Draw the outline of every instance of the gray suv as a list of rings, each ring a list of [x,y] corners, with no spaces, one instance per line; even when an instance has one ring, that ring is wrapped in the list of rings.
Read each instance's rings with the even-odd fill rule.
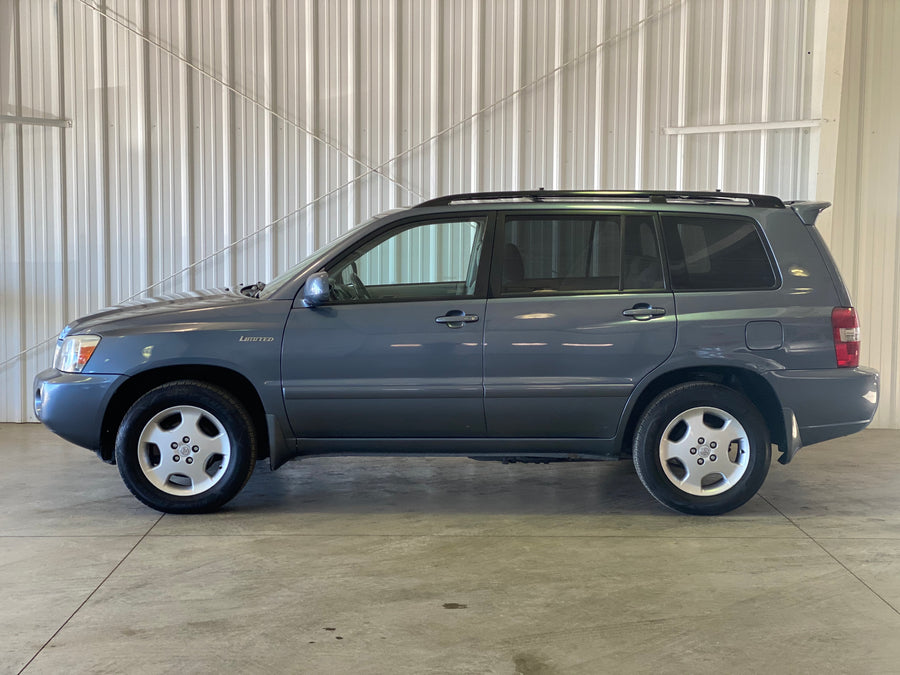
[[[787,464],[802,447],[862,430],[878,407],[878,372],[859,366],[859,324],[843,281],[813,222],[828,202],[784,202],[772,196],[711,192],[535,191],[453,195],[385,214],[347,233],[268,284],[119,306],[72,322],[61,332],[53,365],[35,378],[35,413],[50,430],[116,464],[125,483],[138,499],[160,512],[187,513],[215,511],[240,492],[260,458],[276,468],[291,458],[318,455],[455,455],[506,462],[579,461],[632,458],[641,481],[658,501],[685,514],[721,514],[742,505],[758,491],[767,473],[774,447]]]

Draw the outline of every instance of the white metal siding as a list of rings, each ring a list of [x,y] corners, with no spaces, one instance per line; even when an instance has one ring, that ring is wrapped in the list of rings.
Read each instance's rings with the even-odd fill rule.
[[[900,4],[894,0],[869,0],[863,3],[851,2],[849,8],[835,196],[830,245],[860,314],[863,334],[862,362],[880,369],[882,398],[874,424],[881,427],[900,428],[900,342],[900,309],[898,303],[900,280],[900,85]]]
[[[688,134],[685,127],[804,120],[810,117],[812,21],[817,0],[716,0],[550,1],[278,0],[246,2],[0,0],[0,11],[11,15],[9,38],[0,20],[0,114],[70,119],[71,128],[0,123],[0,420],[32,420],[30,379],[50,361],[53,338],[67,320],[140,295],[264,280],[374,213],[448,192],[521,188],[668,188],[761,191],[804,199],[810,187],[810,128]]]

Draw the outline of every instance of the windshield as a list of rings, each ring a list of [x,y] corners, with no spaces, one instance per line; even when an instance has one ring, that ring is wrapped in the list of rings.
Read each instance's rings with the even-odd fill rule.
[[[294,277],[307,265],[313,260],[318,257],[325,254],[339,245],[355,231],[351,230],[338,238],[318,249],[314,252],[265,285],[264,289],[260,292],[259,297],[264,298],[273,294]]]
[[[347,239],[358,232],[362,228],[389,214],[397,212],[403,209],[391,209],[372,217],[330,242],[321,247],[268,283],[264,287],[257,297],[264,298],[269,297],[297,275],[300,271],[315,259],[326,254],[335,249]]]

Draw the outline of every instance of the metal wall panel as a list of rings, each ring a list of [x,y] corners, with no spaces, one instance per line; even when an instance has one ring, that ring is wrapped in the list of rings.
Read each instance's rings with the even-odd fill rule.
[[[838,148],[837,187],[829,242],[860,315],[863,334],[861,361],[881,370],[882,399],[874,424],[881,427],[900,428],[900,348],[897,337],[900,332],[900,308],[897,303],[900,282],[900,93],[897,74],[900,70],[900,4],[892,0],[869,0],[864,3],[850,2]]]
[[[0,282],[0,420],[31,421],[30,380],[48,362],[54,336],[67,320],[134,297],[268,279],[373,213],[447,192],[520,188],[667,188],[763,191],[804,199],[811,181],[809,128],[684,134],[683,127],[807,119],[810,113],[809,47],[816,0],[709,0],[555,1],[281,0],[257,1],[106,0],[0,0],[0,11],[11,15],[9,40],[0,39],[0,103],[4,113],[70,119],[72,127],[0,124]]]

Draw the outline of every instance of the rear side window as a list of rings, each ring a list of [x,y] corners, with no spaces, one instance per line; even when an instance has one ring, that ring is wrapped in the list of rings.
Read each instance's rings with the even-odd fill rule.
[[[501,261],[501,293],[505,295],[524,294],[582,293],[630,290],[655,290],[663,287],[663,278],[654,224],[651,216],[608,214],[593,214],[581,216],[508,217],[502,228],[501,248],[497,253]]]
[[[776,287],[777,279],[755,222],[749,219],[712,216],[662,215],[663,234],[668,258],[672,286],[674,290],[741,290],[770,289]]]

